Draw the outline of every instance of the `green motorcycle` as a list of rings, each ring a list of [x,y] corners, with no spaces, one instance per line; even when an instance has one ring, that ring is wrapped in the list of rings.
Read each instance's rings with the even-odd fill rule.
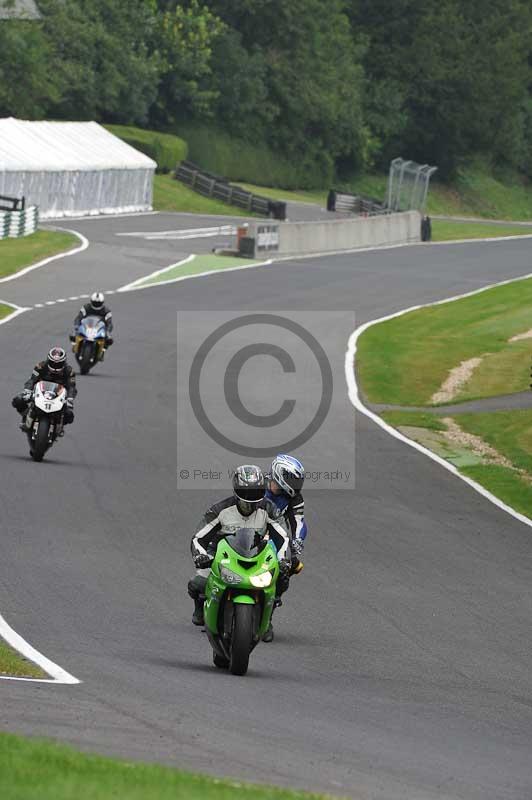
[[[269,537],[249,528],[243,528],[226,535],[219,541],[206,586],[204,607],[205,629],[212,647],[214,664],[220,668],[228,668],[233,675],[243,675],[247,672],[250,653],[268,629],[274,606],[279,567],[276,549]]]

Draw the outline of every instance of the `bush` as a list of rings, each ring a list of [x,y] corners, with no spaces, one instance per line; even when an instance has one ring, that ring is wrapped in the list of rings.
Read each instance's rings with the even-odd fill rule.
[[[233,137],[212,127],[191,123],[187,123],[179,126],[179,132],[188,142],[188,157],[204,169],[234,181],[241,181],[258,185],[289,189],[307,189],[328,187],[332,184],[333,168],[332,160],[325,156],[319,160],[305,160],[295,161],[273,151],[264,143],[254,143]]]
[[[175,135],[146,130],[130,126],[114,125],[105,125],[106,129],[123,140],[128,144],[151,158],[157,162],[157,172],[166,173],[175,169],[176,165],[187,157],[187,143]]]

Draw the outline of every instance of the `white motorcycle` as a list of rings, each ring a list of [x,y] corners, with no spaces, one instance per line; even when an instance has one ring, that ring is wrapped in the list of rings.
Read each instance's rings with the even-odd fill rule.
[[[64,386],[53,382],[39,381],[34,387],[25,420],[26,432],[29,441],[31,458],[38,462],[42,461],[45,453],[51,447],[58,437],[63,435],[64,417],[64,410],[67,400],[67,392]]]

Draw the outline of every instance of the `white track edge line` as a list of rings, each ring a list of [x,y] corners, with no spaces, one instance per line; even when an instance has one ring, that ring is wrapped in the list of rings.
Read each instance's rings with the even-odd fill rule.
[[[30,272],[57,260],[80,253],[89,247],[89,241],[83,235],[76,231],[64,228],[56,228],[54,225],[54,229],[61,230],[72,234],[78,237],[81,241],[81,245],[76,248],[70,250],[53,256],[48,257],[17,272],[12,275],[0,278],[0,283],[3,283],[15,280]]]
[[[39,666],[53,678],[53,683],[70,684],[79,684],[81,681],[50,660],[34,648],[12,629],[0,613],[0,635],[16,650],[24,656]],[[41,682],[50,682],[49,680],[43,679],[26,679]],[[10,676],[1,676],[5,679],[11,679]]]
[[[197,255],[192,254],[175,263],[155,271],[115,290],[117,292],[123,292],[131,290],[138,287],[138,285],[178,267],[194,260]],[[158,283],[154,285],[160,285]]]
[[[261,262],[252,264],[247,264],[240,266],[228,267],[217,269],[211,269],[203,272],[185,275],[163,281],[142,285],[131,285],[118,289],[117,292],[133,291],[156,288],[167,285],[195,278],[206,277],[217,274],[224,274],[229,272],[252,269],[260,266],[270,265],[274,263],[272,259]],[[172,268],[179,265],[171,265]],[[146,277],[142,282],[147,279]]]
[[[349,338],[345,355],[344,367],[349,399],[354,407],[395,438],[427,456],[434,461],[460,479],[496,506],[527,526],[532,528],[532,519],[520,513],[472,479],[464,475],[452,464],[417,442],[405,436],[364,405],[360,398],[355,369],[357,346],[358,339],[366,330],[375,325],[420,309],[452,302],[467,297],[479,294],[493,288],[525,280],[532,277],[532,272],[522,276],[491,284],[472,291],[434,302],[414,306],[367,322],[356,328]]]

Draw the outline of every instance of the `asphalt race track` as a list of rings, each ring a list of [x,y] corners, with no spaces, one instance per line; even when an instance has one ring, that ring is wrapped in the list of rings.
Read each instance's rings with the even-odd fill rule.
[[[191,604],[185,589],[191,570],[188,541],[204,508],[216,498],[212,491],[176,491],[176,310],[355,310],[357,325],[415,304],[435,300],[530,272],[530,241],[516,240],[500,243],[413,247],[288,262],[111,296],[118,342],[94,373],[80,379],[75,423],[42,464],[31,463],[10,399],[51,344],[63,341],[80,302],[73,301],[29,311],[0,328],[3,372],[2,391],[0,612],[26,640],[83,682],[76,686],[0,681],[0,726],[3,730],[53,737],[97,752],[177,765],[187,769],[374,800],[529,800],[532,795],[532,532],[429,459],[396,440],[350,408],[346,390],[330,447],[345,448],[346,420],[356,426],[356,491],[306,491],[310,533],[303,576],[297,578],[277,618],[275,642],[256,648],[246,678],[235,678],[212,667],[207,637],[190,624]],[[23,306],[121,285],[214,244],[214,240],[174,241],[115,236],[116,232],[153,231],[221,224],[207,219],[164,215],[67,223],[92,241],[87,251],[0,286],[1,298]],[[341,365],[350,331],[337,325],[325,334]],[[315,458],[306,468],[320,469],[320,452]]]

